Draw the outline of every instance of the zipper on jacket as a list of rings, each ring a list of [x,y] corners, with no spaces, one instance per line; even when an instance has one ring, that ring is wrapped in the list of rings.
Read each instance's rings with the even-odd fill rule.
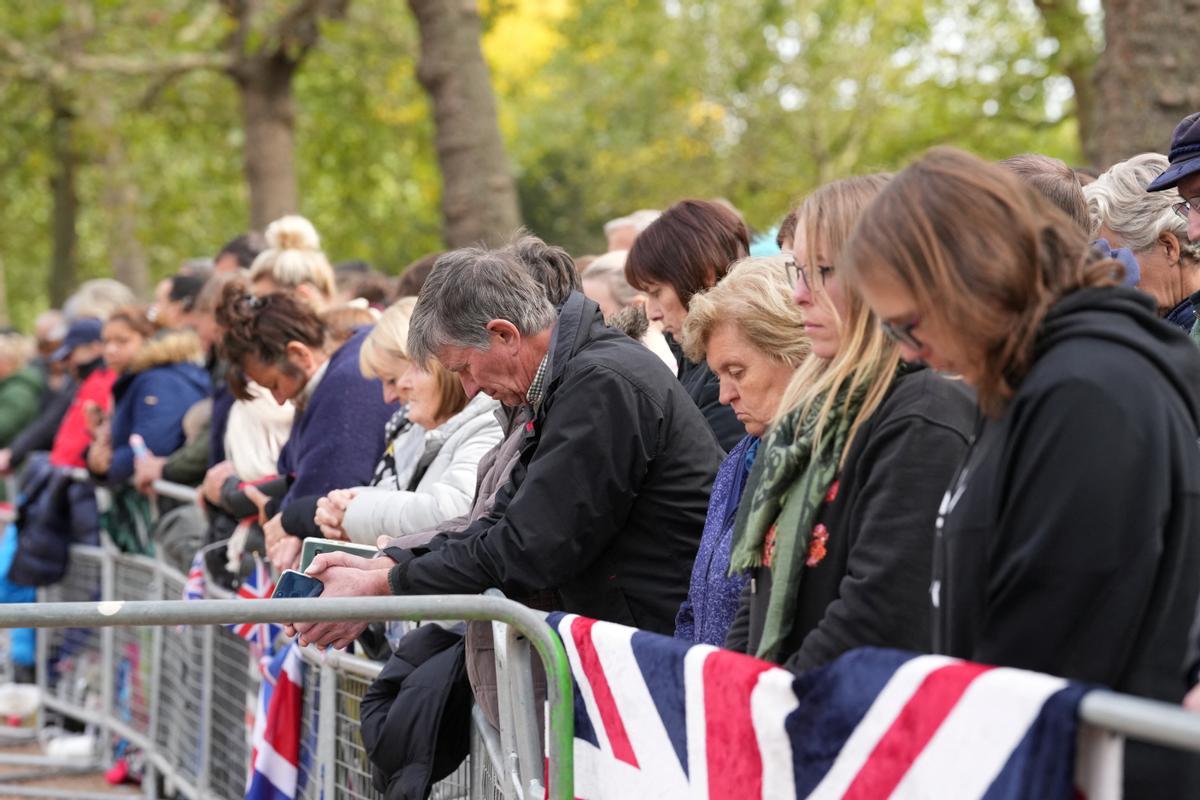
[[[944,587],[942,579],[945,572],[946,548],[944,529],[946,519],[953,511],[965,491],[969,468],[974,448],[982,431],[984,420],[981,416],[977,423],[975,431],[968,440],[968,448],[955,471],[941,502],[935,524],[935,541],[930,589],[932,624],[932,651],[937,654],[946,654],[947,649],[944,606]]]

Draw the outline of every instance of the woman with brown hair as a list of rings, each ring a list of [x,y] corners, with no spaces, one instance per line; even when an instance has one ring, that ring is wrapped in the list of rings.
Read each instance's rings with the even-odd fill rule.
[[[877,175],[836,181],[817,190],[797,209],[793,272],[796,300],[802,309],[811,352],[789,383],[771,428],[766,432],[737,513],[730,572],[749,571],[750,581],[725,646],[798,669],[817,667],[854,648],[868,645],[928,651],[931,645],[928,596],[933,524],[938,500],[964,451],[975,416],[972,398],[962,386],[921,368],[902,365],[896,346],[880,330],[877,319],[838,273],[837,260],[864,208],[886,185],[888,177]]]
[[[745,225],[735,213],[718,203],[688,199],[675,204],[645,229],[636,239],[626,258],[625,274],[629,284],[647,295],[645,307],[650,322],[660,322],[678,361],[677,376],[703,414],[722,449],[728,452],[742,439],[744,430],[731,409],[719,403],[719,381],[705,363],[688,361],[676,342],[681,337],[690,299],[694,294],[717,284],[733,264],[749,255],[749,235]]]
[[[955,149],[935,149],[897,176],[865,212],[839,265],[846,281],[860,291],[907,358],[959,374],[976,389],[985,418],[940,507],[932,586],[935,650],[986,663],[1025,668],[1108,685],[1116,690],[1178,703],[1185,693],[1180,667],[1200,581],[1200,450],[1200,355],[1181,332],[1155,317],[1154,301],[1142,293],[1114,286],[1115,262],[1095,256],[1084,233],[1066,215],[1002,168]],[[1126,797],[1196,797],[1197,759],[1131,743],[1126,750]]]

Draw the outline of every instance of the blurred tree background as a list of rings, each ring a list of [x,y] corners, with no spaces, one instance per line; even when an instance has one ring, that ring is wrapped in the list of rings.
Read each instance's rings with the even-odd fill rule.
[[[1067,0],[481,0],[476,13],[470,2],[370,0],[44,0],[0,8],[0,101],[7,110],[0,148],[0,302],[14,323],[27,328],[33,316],[84,278],[114,275],[144,291],[189,258],[212,255],[227,238],[291,207],[313,219],[332,260],[362,259],[391,274],[426,253],[481,238],[518,223],[577,254],[600,252],[603,221],[643,207],[662,208],[685,196],[726,197],[758,231],[770,229],[804,191],[837,176],[896,168],[930,145],[952,143],[993,158],[1037,150],[1077,164],[1105,157],[1093,88],[1106,30],[1100,4]],[[446,75],[446,63],[462,64],[463,82]],[[1150,132],[1165,148],[1171,127]],[[488,69],[470,66],[480,46]]]

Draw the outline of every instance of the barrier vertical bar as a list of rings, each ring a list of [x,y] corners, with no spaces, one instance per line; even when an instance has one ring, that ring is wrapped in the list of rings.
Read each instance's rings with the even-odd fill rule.
[[[106,747],[110,746],[111,729],[107,722],[114,718],[114,684],[115,628],[105,626],[101,631],[101,705],[103,721],[98,731],[98,738]],[[112,601],[115,593],[115,571],[113,559],[113,547],[107,544],[101,547],[100,555],[101,571],[101,588],[100,595],[103,601]]]
[[[319,708],[317,749],[323,800],[335,800],[337,770],[336,751],[337,676],[333,666],[324,660],[318,672],[318,686]]]
[[[158,753],[159,747],[157,732],[162,684],[161,677],[161,667],[163,663],[164,631],[161,626],[152,627],[151,662],[149,673],[150,680],[147,715],[148,721],[148,733],[147,737],[150,749],[146,756],[152,756]],[[148,757],[145,764],[145,772],[143,783],[146,793],[147,800],[155,800],[156,789],[154,758]],[[160,563],[156,560],[154,564],[152,598],[164,598],[164,578]],[[173,768],[177,762],[173,759],[171,763]]]
[[[212,715],[215,630],[214,626],[209,625],[203,627],[202,642],[202,661],[203,665],[201,699],[201,705],[200,762],[196,784],[202,793],[207,793],[211,784],[210,776],[212,737]]]

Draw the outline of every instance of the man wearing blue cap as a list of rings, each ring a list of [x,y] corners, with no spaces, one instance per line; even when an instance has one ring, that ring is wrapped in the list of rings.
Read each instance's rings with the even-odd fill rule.
[[[1176,187],[1183,201],[1174,206],[1175,212],[1188,221],[1188,238],[1193,241],[1200,241],[1200,112],[1195,112],[1184,118],[1175,128],[1169,152],[1169,167],[1157,178],[1147,186],[1147,191],[1155,192]]]
[[[1169,154],[1169,167],[1146,187],[1149,193],[1176,188],[1182,200],[1172,206],[1173,211],[1188,222],[1188,239],[1193,242],[1200,242],[1200,112],[1194,112],[1183,119],[1176,127],[1173,134]],[[1191,332],[1191,337],[1200,344],[1200,314]]]

